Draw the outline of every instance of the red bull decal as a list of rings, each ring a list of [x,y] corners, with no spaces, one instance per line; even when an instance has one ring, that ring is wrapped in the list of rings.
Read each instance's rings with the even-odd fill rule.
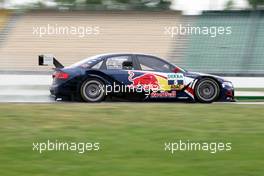
[[[134,86],[143,85],[158,85],[158,80],[154,74],[148,73],[135,77],[133,76],[135,75],[134,72],[130,72],[129,75],[128,79]]]
[[[129,71],[128,74],[129,74],[128,79],[131,83],[132,82],[131,86],[135,88],[139,87],[137,86],[142,86],[146,89],[150,89],[151,87],[155,89],[160,89],[161,87],[160,82],[159,84],[159,79],[166,79],[166,77],[164,76],[152,73],[142,73],[142,75],[138,76],[135,77],[135,73],[133,71]]]

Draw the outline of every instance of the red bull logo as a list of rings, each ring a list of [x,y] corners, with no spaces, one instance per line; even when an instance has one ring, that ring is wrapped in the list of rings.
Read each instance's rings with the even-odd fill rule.
[[[168,85],[168,83],[167,74],[166,76],[154,73],[144,73],[143,71],[142,75],[136,76],[135,77],[135,73],[133,71],[129,71],[128,74],[129,74],[128,79],[131,82],[130,87],[138,90],[138,88],[142,89],[146,94],[146,95],[151,97],[149,98],[175,98],[176,96],[176,91],[169,92],[167,92],[171,90],[171,85]]]
[[[146,73],[142,75],[135,77],[133,76],[135,75],[134,72],[130,71],[129,74],[128,80],[133,83],[130,85],[135,88],[140,87],[138,86],[142,86],[144,90],[145,89],[150,89],[150,87],[155,89],[159,89],[160,88],[159,81],[157,77],[157,75],[150,73]]]

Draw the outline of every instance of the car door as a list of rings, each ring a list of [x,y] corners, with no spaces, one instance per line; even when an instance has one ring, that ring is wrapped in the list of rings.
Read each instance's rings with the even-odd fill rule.
[[[135,61],[136,63],[136,70],[133,70],[131,74],[133,75],[130,80],[134,86],[139,85],[145,84],[154,85],[154,87],[157,87],[162,91],[179,90],[183,88],[184,82],[184,74],[180,72],[176,73],[174,72],[175,66],[163,60],[153,56],[143,55],[136,55]]]
[[[135,64],[135,62],[133,56],[133,55],[126,54],[128,55],[123,54],[125,55],[115,55],[107,56],[104,61],[102,68],[102,71],[106,74],[110,76],[115,80],[126,85],[129,85],[130,83],[128,79],[129,75],[129,71],[134,70]],[[127,66],[123,64],[126,63],[131,63],[131,66]]]

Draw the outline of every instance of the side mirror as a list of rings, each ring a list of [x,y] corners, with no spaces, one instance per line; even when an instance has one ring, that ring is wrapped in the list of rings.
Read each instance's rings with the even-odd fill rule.
[[[127,70],[132,70],[133,68],[133,62],[131,61],[124,61],[122,64],[122,69]]]
[[[182,71],[177,67],[176,67],[171,71],[174,73],[180,73]]]

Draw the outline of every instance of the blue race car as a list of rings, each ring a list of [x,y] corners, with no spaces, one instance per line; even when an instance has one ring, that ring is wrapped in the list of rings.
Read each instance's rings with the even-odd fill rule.
[[[106,100],[150,101],[186,101],[193,102],[210,103],[218,101],[234,101],[234,88],[232,83],[220,77],[212,75],[190,72],[155,56],[143,54],[120,53],[108,54],[96,55],[76,63],[68,67],[64,67],[60,62],[50,55],[39,55],[39,65],[55,65],[53,76],[53,82],[50,88],[51,95],[55,96],[55,99],[91,102],[100,102]]]

